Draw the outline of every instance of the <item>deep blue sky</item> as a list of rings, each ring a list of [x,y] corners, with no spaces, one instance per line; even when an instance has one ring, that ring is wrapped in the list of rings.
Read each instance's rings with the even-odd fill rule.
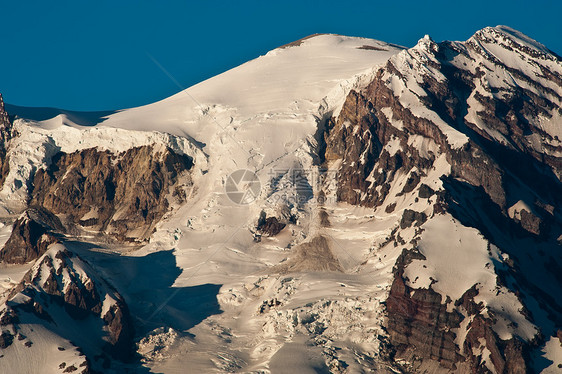
[[[77,0],[34,0],[8,1],[0,0],[0,51],[0,91],[8,103],[29,106],[47,106],[78,110],[116,109],[146,104],[168,96],[180,90],[154,63],[148,56],[152,56],[183,85],[187,87],[265,53],[271,49],[313,33],[332,33],[373,38],[410,47],[425,34],[429,34],[436,40],[465,40],[481,27],[505,24],[517,29],[538,40],[562,56],[562,0],[462,1],[332,1],[211,1]]]

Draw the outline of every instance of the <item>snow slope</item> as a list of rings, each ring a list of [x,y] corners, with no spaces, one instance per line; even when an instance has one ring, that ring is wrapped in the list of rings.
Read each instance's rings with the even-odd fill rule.
[[[78,257],[68,252],[64,245],[57,243],[50,246],[48,251],[36,261],[16,289],[5,300],[3,296],[0,313],[7,311],[17,317],[10,323],[3,323],[2,330],[10,332],[14,337],[13,342],[8,347],[3,349],[0,364],[3,373],[59,373],[73,366],[75,371],[80,370],[89,365],[88,360],[97,355],[103,355],[109,329],[103,324],[109,310],[115,307],[120,297],[114,289],[96,275],[91,266]],[[70,319],[69,304],[62,304],[61,299],[67,300],[78,299],[87,304],[80,292],[86,293],[91,292],[100,298],[100,308],[96,315],[85,306],[75,302],[76,317]],[[83,308],[84,315],[77,313],[78,308]]]
[[[401,79],[387,70],[381,79],[415,117],[429,119],[443,133],[450,148],[462,152],[470,138],[460,130],[453,128],[422,102],[424,76],[446,79],[435,67],[436,44],[427,36],[409,51],[375,40],[320,34],[278,49],[156,103],[107,114],[98,124],[64,112],[44,120],[16,119],[15,128],[22,135],[11,142],[10,171],[0,197],[3,215],[9,217],[24,206],[28,185],[35,171],[49,163],[54,153],[97,147],[118,153],[137,145],[162,144],[194,157],[193,190],[184,205],[178,206],[157,227],[148,244],[135,251],[130,246],[70,241],[64,244],[77,253],[122,294],[136,323],[139,351],[145,367],[155,372],[180,373],[188,368],[194,372],[360,372],[364,370],[392,372],[382,356],[387,345],[384,326],[385,304],[394,278],[393,267],[401,253],[415,245],[425,260],[415,259],[404,268],[409,288],[432,288],[445,299],[457,300],[475,284],[486,312],[502,314],[494,321],[494,332],[507,340],[512,334],[531,341],[538,329],[523,316],[521,301],[505,287],[498,285],[497,271],[510,259],[474,229],[466,227],[448,214],[434,213],[437,197],[419,198],[417,190],[403,192],[414,171],[421,175],[421,182],[438,192],[444,192],[443,177],[451,174],[451,162],[435,140],[419,135],[409,135],[404,142],[395,137],[380,147],[392,157],[408,146],[416,148],[424,159],[433,159],[432,169],[398,172],[379,210],[336,202],[338,160],[328,163],[328,172],[318,166],[319,141],[327,120],[338,116],[350,90],[360,90],[373,81],[379,68],[389,61],[406,74]],[[545,47],[510,29],[503,27],[484,30],[470,41],[487,55],[476,62],[485,68],[496,54],[511,68],[522,68],[527,63],[538,68],[531,72],[540,74],[539,62],[559,73],[559,66],[548,59]],[[255,172],[262,185],[254,204],[237,205],[224,193],[228,176],[239,168]],[[260,236],[255,227],[261,212],[287,220],[287,227],[276,237]],[[469,97],[466,118],[501,143],[510,142],[478,119],[479,101]],[[523,46],[544,53],[526,62],[485,38],[501,38],[499,46]],[[558,145],[559,117],[547,116],[532,123],[552,135],[548,144]],[[403,213],[408,209],[423,213],[430,219],[419,227],[400,224]],[[507,84],[510,72],[503,69],[495,82],[479,82],[477,88],[484,97],[491,86]],[[557,364],[561,356],[552,337],[541,352]],[[397,130],[403,130],[404,120],[395,118],[391,107],[380,111]],[[0,268],[0,279],[22,275],[22,268]],[[518,202],[509,215],[522,214]],[[365,179],[375,184],[375,170]],[[467,322],[457,331],[462,339]],[[461,55],[452,64],[464,64]],[[363,156],[353,162],[367,163]],[[294,175],[302,176],[297,186]]]
[[[374,354],[378,351],[377,325],[364,330],[371,314],[381,316],[383,312],[381,302],[389,285],[392,265],[398,253],[391,250],[391,257],[369,266],[371,270],[359,277],[348,274],[303,274],[287,277],[269,273],[269,269],[290,256],[292,247],[321,234],[330,237],[330,247],[346,272],[354,272],[366,258],[373,243],[381,234],[371,235],[366,232],[388,231],[394,220],[370,223],[368,211],[334,206],[327,208],[336,211],[342,220],[337,229],[321,228],[311,201],[291,201],[298,192],[291,185],[291,168],[301,169],[312,189],[319,187],[314,180],[319,170],[314,164],[317,130],[323,121],[338,111],[350,89],[359,88],[371,80],[376,69],[401,49],[378,41],[332,35],[319,35],[276,50],[156,103],[111,114],[95,127],[63,113],[43,121],[17,120],[15,125],[24,135],[14,142],[12,163],[14,167],[0,196],[13,211],[18,204],[8,205],[9,200],[21,201],[25,193],[26,181],[59,150],[69,152],[94,146],[118,152],[132,146],[154,143],[174,144],[174,148],[195,158],[194,184],[198,187],[186,204],[161,224],[148,245],[138,251],[125,254],[126,248],[113,247],[88,250],[73,248],[120,290],[142,329],[156,329],[138,344],[149,367],[168,373],[181,372],[187,367],[203,372],[220,372],[241,367],[267,370],[284,367],[287,357],[309,344],[309,329],[318,329],[318,338],[345,342],[348,360],[354,357],[356,343]],[[234,205],[224,193],[224,183],[230,172],[241,168],[249,168],[257,173],[263,186],[258,202],[248,206]],[[299,217],[297,222],[279,236],[255,244],[253,231],[261,209],[272,215],[287,210]],[[179,274],[163,292],[171,291],[169,298],[149,297],[162,279],[157,268],[123,266],[123,262],[138,263],[173,249],[173,262]],[[218,284],[216,315],[200,312],[202,321],[197,323],[200,304],[186,301],[193,314],[180,309],[182,292]],[[306,358],[291,365],[302,371],[308,366],[322,368],[331,348],[314,348],[317,361],[310,363]],[[248,320],[244,317],[258,313],[265,298],[280,300],[280,311]],[[320,326],[329,324],[341,313],[342,323],[322,333]],[[103,253],[117,253],[122,260],[104,257]],[[226,338],[229,342],[217,353],[216,346]],[[363,306],[372,312],[367,317],[357,310]],[[301,327],[293,327],[294,318],[302,319]],[[375,276],[371,273],[375,268],[387,270]],[[377,296],[364,297],[367,287]],[[332,351],[332,365],[341,365]],[[280,177],[280,184],[273,183],[273,174]],[[171,326],[172,330],[160,329],[158,325]],[[322,316],[317,321],[307,314]],[[16,185],[22,188],[18,199]]]

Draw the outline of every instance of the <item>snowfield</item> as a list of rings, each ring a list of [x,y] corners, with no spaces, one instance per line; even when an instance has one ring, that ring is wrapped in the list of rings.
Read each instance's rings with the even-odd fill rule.
[[[324,120],[339,110],[349,90],[368,83],[377,68],[401,49],[375,40],[320,34],[299,44],[278,49],[154,104],[115,112],[94,126],[83,126],[76,116],[60,114],[48,120],[17,119],[14,125],[22,135],[14,145],[11,171],[0,197],[8,215],[22,207],[28,179],[58,151],[71,152],[92,147],[120,152],[134,146],[158,143],[194,157],[196,190],[187,203],[162,222],[148,245],[132,253],[128,248],[102,247],[86,250],[70,247],[95,266],[118,289],[123,289],[126,301],[147,335],[139,341],[139,352],[153,371],[167,373],[184,372],[185,368],[200,372],[297,370],[302,372],[324,369],[327,356],[331,365],[340,365],[336,347],[345,347],[346,360],[356,359],[357,349],[377,355],[379,323],[383,310],[381,305],[391,280],[391,269],[398,252],[392,249],[375,262],[370,260],[373,243],[394,224],[392,219],[372,222],[366,210],[332,204],[333,219],[341,220],[333,228],[319,229],[313,201],[293,204],[290,199],[297,191],[269,185],[272,172],[288,175],[288,171],[295,168],[304,170],[308,178],[316,171],[312,154],[316,145],[315,133]],[[321,232],[329,238],[331,249],[344,269],[344,273],[269,274],[269,269],[290,256],[291,247]],[[224,183],[230,173],[243,167],[257,172],[265,191],[254,204],[243,206],[232,203],[224,193]],[[299,215],[299,222],[286,229],[282,235],[255,244],[253,231],[261,209],[273,214],[287,209]],[[123,275],[123,263],[171,251],[173,257],[160,269],[155,262],[138,273]],[[158,291],[157,279],[167,266],[178,269],[178,275],[168,286],[167,297],[145,297]],[[186,291],[209,286],[216,294],[202,295],[192,300],[180,300]],[[308,349],[310,330],[316,340],[334,342]],[[264,300],[272,300],[273,312],[260,314]],[[210,312],[196,301],[207,302],[215,298],[216,307]],[[102,253],[122,254],[108,261]],[[292,359],[300,351],[307,352],[300,358]],[[360,264],[367,260],[373,262],[366,266]]]
[[[0,194],[0,219],[7,223],[24,208],[34,173],[50,164],[52,157],[60,151],[69,153],[94,147],[118,154],[136,146],[156,145],[193,158],[192,182],[185,204],[175,204],[158,224],[148,242],[141,246],[87,241],[91,238],[67,236],[64,246],[80,256],[75,269],[86,279],[85,269],[111,284],[123,297],[134,320],[141,366],[124,364],[113,369],[163,373],[203,373],[250,372],[254,373],[397,372],[382,358],[387,342],[385,320],[386,302],[393,283],[396,261],[405,249],[415,248],[421,255],[403,268],[407,287],[435,290],[447,304],[448,312],[472,285],[479,291],[475,299],[494,320],[493,331],[504,340],[515,336],[527,342],[537,338],[539,330],[525,315],[521,299],[498,281],[498,269],[503,270],[511,259],[475,228],[467,227],[448,213],[435,213],[436,195],[421,199],[417,193],[402,193],[413,173],[420,173],[420,183],[436,191],[443,191],[444,178],[451,175],[451,160],[435,140],[414,133],[402,142],[396,136],[380,148],[392,157],[406,146],[415,146],[422,158],[433,160],[429,172],[397,173],[380,210],[337,202],[336,176],[342,161],[327,160],[328,171],[321,169],[318,157],[328,119],[337,117],[350,91],[363,89],[389,60],[398,68],[412,68],[444,78],[432,65],[434,42],[427,36],[409,50],[375,40],[334,35],[317,35],[275,50],[156,103],[106,114],[96,122],[62,111],[47,119],[17,118],[13,125],[19,135],[10,143],[9,172]],[[28,323],[26,332],[35,342],[30,349],[19,342],[0,354],[0,371],[15,373],[33,372],[64,363],[79,365],[82,358],[69,341],[38,325]],[[470,137],[447,123],[421,102],[423,78],[414,74],[403,77],[386,72],[382,79],[414,116],[434,122],[454,152],[466,146]],[[230,173],[243,169],[256,174],[261,186],[260,193],[251,204],[235,204],[224,191]],[[3,301],[28,270],[46,271],[29,265],[0,267],[0,296]],[[509,142],[478,118],[479,100],[470,96],[465,118],[502,145]],[[553,362],[544,372],[555,373],[562,359],[559,337],[547,337],[539,356]],[[276,236],[259,235],[256,227],[262,211],[269,217],[283,217],[287,226]],[[562,117],[543,118],[532,124],[551,134],[550,144],[559,143],[560,127],[553,123]],[[510,29],[500,28],[503,45],[515,38],[529,48],[540,49],[544,47]],[[429,218],[422,224],[402,225],[403,214],[408,208]],[[522,199],[508,206],[511,219],[533,209]],[[389,107],[382,111],[393,129],[403,130],[404,124]],[[455,331],[458,345],[462,345],[471,316],[467,317]],[[115,302],[110,289],[105,291],[102,317]],[[493,44],[472,40],[491,54],[505,53]],[[499,55],[513,67],[523,66],[523,60]],[[8,240],[10,225],[0,227],[0,243]],[[492,369],[490,353],[482,348],[482,362]],[[478,91],[497,83],[481,81],[476,87]],[[62,244],[54,244],[45,256],[50,256]],[[375,183],[374,170],[366,180]],[[363,153],[356,162],[367,163]],[[536,149],[543,147],[542,140],[534,143]],[[560,67],[549,60],[553,70]],[[495,35],[492,28],[484,35]]]

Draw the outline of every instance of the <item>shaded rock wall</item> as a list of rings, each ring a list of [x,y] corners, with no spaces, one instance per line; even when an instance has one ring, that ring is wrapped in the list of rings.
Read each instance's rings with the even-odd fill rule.
[[[0,188],[3,184],[4,180],[7,175],[9,171],[9,165],[8,161],[6,157],[7,153],[7,142],[11,139],[12,125],[8,114],[5,109],[2,95],[0,93]]]
[[[36,173],[31,194],[31,205],[37,205],[64,216],[66,222],[73,222],[85,227],[112,235],[120,240],[147,239],[150,235],[155,225],[170,208],[168,198],[175,193],[180,201],[183,197],[175,190],[181,177],[187,175],[193,164],[191,157],[177,154],[168,148],[157,149],[153,146],[143,146],[130,149],[118,155],[95,149],[88,149],[68,154],[59,152],[47,168]]]
[[[11,234],[8,240],[0,252],[0,261],[4,261],[8,263],[15,263],[22,264],[37,259],[46,252],[48,247],[59,240],[57,234],[65,231],[59,219],[54,215],[44,209],[38,208],[27,209],[14,223]]]
[[[459,327],[463,316],[455,311],[449,313],[441,296],[431,289],[418,289],[414,290],[407,286],[403,278],[403,270],[409,254],[403,253],[398,260],[394,273],[394,280],[387,300],[388,328],[391,343],[395,348],[399,356],[409,351],[413,350],[418,357],[429,358],[439,361],[444,367],[452,369],[456,367],[455,364],[462,359],[459,348],[455,343],[455,335],[452,330]]]
[[[397,261],[394,271],[394,280],[386,303],[388,318],[388,331],[391,344],[394,348],[396,357],[406,358],[411,366],[418,360],[429,359],[438,361],[444,369],[454,371],[469,363],[472,372],[489,372],[483,358],[482,351],[489,350],[489,358],[497,373],[528,373],[531,369],[529,363],[529,344],[516,337],[506,340],[501,340],[493,329],[494,322],[491,318],[481,315],[482,305],[474,303],[474,297],[478,295],[476,287],[469,289],[458,301],[445,300],[431,288],[425,289],[413,289],[407,286],[404,277],[403,270],[412,259],[419,258],[420,254],[414,251],[404,251]],[[456,339],[460,324],[465,318],[469,319],[466,336],[462,346],[458,347]],[[448,310],[448,303],[455,305],[454,309]]]

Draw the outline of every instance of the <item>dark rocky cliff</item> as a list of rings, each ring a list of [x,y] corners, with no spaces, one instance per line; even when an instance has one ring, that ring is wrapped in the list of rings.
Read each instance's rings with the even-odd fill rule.
[[[9,166],[6,158],[7,152],[7,144],[11,137],[12,128],[12,124],[10,120],[9,116],[5,109],[2,95],[0,93],[0,186],[2,186],[5,178],[9,170]]]
[[[53,214],[41,208],[32,208],[25,211],[14,223],[10,237],[0,252],[0,261],[4,261],[8,263],[15,263],[22,264],[36,259],[45,253],[50,245],[58,241],[58,234],[62,233],[66,230],[58,218]]]
[[[120,240],[143,240],[149,237],[156,224],[170,208],[168,198],[174,196],[180,203],[184,197],[178,184],[182,176],[187,178],[186,183],[190,183],[187,173],[193,165],[192,159],[185,155],[180,155],[166,147],[158,150],[153,146],[142,146],[130,149],[120,154],[94,149],[87,149],[69,154],[61,152],[56,154],[48,167],[37,171],[34,178],[30,204],[40,206],[64,217],[64,221],[77,224],[81,227],[111,235]]]

